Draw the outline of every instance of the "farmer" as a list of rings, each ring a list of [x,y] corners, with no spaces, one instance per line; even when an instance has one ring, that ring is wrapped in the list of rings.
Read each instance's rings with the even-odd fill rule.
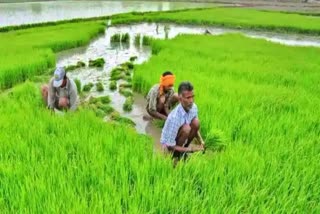
[[[169,109],[173,107],[176,102],[177,104],[178,100],[178,95],[174,93],[174,89],[173,88],[175,80],[175,76],[169,71],[165,71],[160,78],[160,84],[155,84],[150,90],[146,98],[147,100],[147,111],[151,117],[158,119],[165,120],[166,120],[169,113]]]
[[[42,92],[42,96],[48,108],[53,110],[56,109],[60,110],[65,109],[69,109],[73,111],[76,110],[77,106],[77,88],[75,82],[67,77],[66,74],[65,69],[62,67],[57,67],[54,73],[54,77],[50,80],[49,85],[46,85],[42,86],[41,90]]]
[[[162,145],[165,150],[173,153],[173,157],[176,161],[180,159],[186,153],[195,152],[204,150],[204,143],[201,136],[199,132],[200,123],[198,117],[198,110],[196,104],[194,104],[194,100],[193,87],[190,82],[183,82],[179,85],[178,92],[179,104],[172,111],[165,122],[164,128],[163,128],[160,141]],[[194,138],[197,138],[201,144],[193,147],[188,147]]]

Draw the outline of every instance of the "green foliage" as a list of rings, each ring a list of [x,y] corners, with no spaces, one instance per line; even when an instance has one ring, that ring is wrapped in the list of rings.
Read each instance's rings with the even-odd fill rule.
[[[104,87],[102,83],[103,82],[99,82],[97,83],[96,84],[96,88],[98,92],[100,92],[104,91]]]
[[[85,85],[84,85],[82,90],[85,92],[89,92],[92,88],[94,85],[93,83],[89,83]]]
[[[99,68],[103,67],[104,63],[105,65],[105,60],[103,58],[99,58],[94,60],[89,60],[89,67],[99,67]]]
[[[12,31],[4,33],[0,33],[0,89],[12,87],[13,85],[23,81],[36,75],[42,74],[50,68],[55,67],[55,52],[87,44],[90,40],[92,38],[103,32],[104,28],[99,22],[84,22],[82,23],[71,23],[52,26],[39,27],[21,30]]]
[[[127,97],[123,105],[123,110],[125,111],[129,111],[127,112],[132,111],[134,100],[132,96],[128,96],[130,97]]]
[[[202,166],[198,158],[201,175],[196,178],[197,184],[201,183],[202,191],[206,191],[205,196],[211,198],[206,205],[214,208],[207,213],[221,209],[227,212],[241,210],[245,212],[259,212],[266,209],[270,212],[276,212],[280,209],[268,195],[272,195],[278,199],[282,211],[312,212],[319,209],[317,196],[320,192],[316,187],[310,184],[316,183],[320,174],[318,170],[320,159],[320,144],[318,144],[320,133],[320,101],[319,97],[320,89],[320,67],[319,60],[320,52],[319,48],[295,47],[290,47],[272,43],[259,39],[251,39],[238,34],[230,34],[221,36],[189,35],[179,36],[172,40],[157,40],[152,43],[152,48],[157,48],[158,52],[146,63],[136,66],[133,83],[134,89],[143,94],[147,93],[154,83],[158,81],[162,71],[170,68],[176,76],[176,89],[181,81],[189,80],[194,85],[195,102],[198,108],[202,135],[208,149],[214,153],[208,151],[204,156],[213,156]],[[194,203],[194,197],[187,201]],[[211,174],[207,168],[211,168]],[[202,201],[200,206],[206,203]],[[205,182],[208,186],[204,187]]]
[[[124,88],[119,88],[119,93],[126,97],[130,97],[134,95],[133,94],[131,90]]]
[[[115,34],[111,36],[110,41],[113,42],[120,42],[121,40],[121,35],[119,34]]]
[[[113,91],[117,89],[117,82],[115,81],[111,81],[110,80],[109,89]]]

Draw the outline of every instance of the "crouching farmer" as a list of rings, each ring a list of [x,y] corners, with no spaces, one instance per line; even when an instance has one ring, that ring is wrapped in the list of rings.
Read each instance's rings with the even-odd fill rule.
[[[67,77],[64,68],[60,67],[56,69],[54,73],[54,77],[50,80],[49,84],[47,85],[42,86],[41,90],[44,101],[48,108],[53,110],[56,109],[60,110],[69,109],[73,111],[76,110],[77,106],[77,88],[75,82]]]
[[[200,151],[204,150],[204,143],[201,136],[199,132],[200,123],[198,119],[198,110],[196,104],[194,104],[194,100],[193,87],[190,82],[182,82],[179,86],[178,91],[179,103],[176,107],[169,115],[166,121],[162,132],[160,141],[164,149],[172,153],[175,160],[175,163],[183,157],[187,153],[193,152]],[[202,144],[194,147],[188,147],[194,138],[197,138]]]

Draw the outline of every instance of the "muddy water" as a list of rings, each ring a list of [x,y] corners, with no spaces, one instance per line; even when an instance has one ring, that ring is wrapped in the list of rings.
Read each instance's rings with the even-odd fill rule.
[[[277,34],[265,32],[241,31],[229,29],[209,27],[203,26],[199,27],[195,26],[185,26],[170,24],[150,24],[145,23],[127,26],[108,27],[104,35],[91,42],[88,46],[62,52],[58,55],[57,66],[64,66],[74,64],[80,60],[88,64],[89,59],[95,59],[100,57],[104,58],[106,62],[103,68],[99,69],[86,67],[69,73],[69,77],[80,80],[83,85],[90,82],[95,83],[99,81],[103,83],[106,90],[98,93],[94,87],[89,95],[96,96],[109,95],[112,100],[111,105],[124,116],[133,120],[136,124],[136,132],[149,134],[154,138],[155,142],[159,142],[160,134],[160,129],[153,126],[151,122],[143,120],[143,115],[146,114],[145,108],[146,104],[144,99],[141,95],[135,94],[135,101],[132,112],[127,113],[121,109],[125,99],[117,90],[113,92],[109,90],[109,79],[110,71],[116,66],[129,60],[130,56],[137,56],[138,58],[135,63],[138,64],[145,62],[151,57],[151,51],[149,47],[134,45],[134,37],[138,34],[150,36],[156,38],[172,38],[180,34],[202,34],[207,31],[214,35],[218,35],[231,32],[240,32],[249,37],[256,38],[262,38],[272,42],[279,43],[286,45],[305,46],[313,46],[320,47],[320,39],[315,37],[296,35]],[[129,33],[130,37],[129,44],[110,43],[110,37],[116,33]]]

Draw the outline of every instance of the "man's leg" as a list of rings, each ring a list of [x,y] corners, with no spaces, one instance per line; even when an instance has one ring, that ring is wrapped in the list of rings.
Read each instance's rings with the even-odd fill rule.
[[[68,109],[69,107],[69,99],[66,97],[61,97],[60,99],[59,97],[59,101],[58,105],[59,109]]]
[[[178,134],[176,138],[176,145],[179,146],[184,146],[190,134],[191,130],[191,126],[186,124],[179,128]],[[185,154],[186,153],[176,151],[173,151],[173,156],[175,165]]]
[[[192,120],[190,125],[191,129],[188,139],[187,144],[184,146],[186,147],[190,146],[189,145],[196,136],[198,131],[199,131],[200,126],[200,122],[199,119],[196,118]]]
[[[158,98],[157,101],[157,112],[162,113],[160,114],[165,114],[166,116],[165,109],[165,96],[162,96]]]
[[[44,102],[47,107],[48,103],[48,85],[44,85],[42,86],[41,87],[41,94]]]

